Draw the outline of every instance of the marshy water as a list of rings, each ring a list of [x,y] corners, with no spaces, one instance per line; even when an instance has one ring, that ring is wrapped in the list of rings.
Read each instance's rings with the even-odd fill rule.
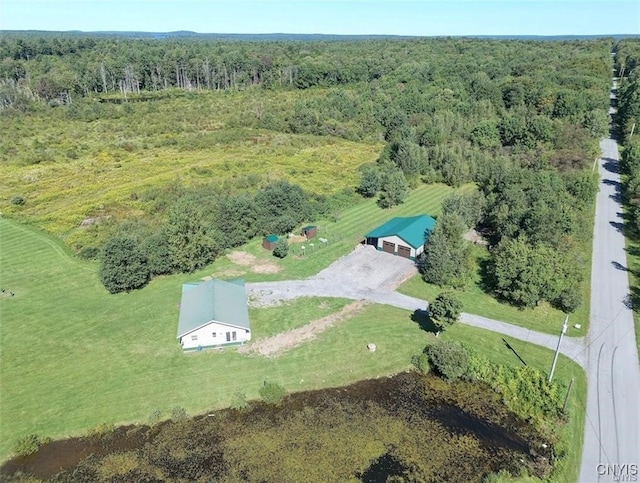
[[[4,479],[17,480],[26,474],[42,480],[67,481],[211,481],[272,481],[276,482],[347,481],[382,482],[392,477],[422,481],[480,481],[489,473],[504,470],[517,474],[524,470],[542,477],[549,470],[548,455],[543,452],[541,435],[506,410],[498,395],[487,386],[464,382],[449,384],[434,376],[408,372],[389,377],[363,381],[344,387],[290,394],[278,407],[255,401],[243,410],[226,409],[175,422],[167,421],[151,426],[128,426],[91,436],[55,441],[42,446],[37,453],[6,462],[1,469]]]

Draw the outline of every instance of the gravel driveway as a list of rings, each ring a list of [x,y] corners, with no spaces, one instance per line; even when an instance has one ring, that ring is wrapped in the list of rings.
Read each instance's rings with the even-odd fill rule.
[[[413,261],[378,251],[373,246],[360,246],[352,252],[342,257],[316,275],[307,279],[275,282],[259,282],[245,284],[252,306],[261,307],[300,297],[312,297],[317,296],[350,298],[356,300],[369,300],[379,303],[386,303],[382,300],[391,299],[404,300],[405,296],[392,292],[400,283],[418,272]]]

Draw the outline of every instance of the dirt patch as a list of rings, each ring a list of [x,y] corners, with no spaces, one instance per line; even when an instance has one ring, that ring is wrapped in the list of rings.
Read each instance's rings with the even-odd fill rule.
[[[470,229],[467,233],[464,234],[464,239],[471,242],[475,244],[484,245],[488,245],[488,243],[481,234],[474,229]]]
[[[295,329],[270,337],[258,340],[248,345],[239,347],[238,352],[244,353],[253,352],[265,357],[272,357],[297,346],[314,339],[316,336],[337,323],[352,317],[364,307],[369,302],[360,300],[344,306],[340,311],[310,322],[310,323],[302,327]]]
[[[307,242],[307,238],[305,236],[295,235],[293,236],[289,236],[288,238],[288,242],[291,243],[302,243]]]
[[[228,270],[224,270],[215,272],[209,276],[202,277],[202,280],[209,280],[213,278],[228,278],[239,277],[245,274],[247,272],[239,270],[230,269]]]
[[[226,255],[228,259],[235,264],[248,267],[255,273],[267,274],[270,273],[278,273],[282,268],[273,262],[266,260],[257,258],[257,257],[249,253],[242,251],[234,251]]]

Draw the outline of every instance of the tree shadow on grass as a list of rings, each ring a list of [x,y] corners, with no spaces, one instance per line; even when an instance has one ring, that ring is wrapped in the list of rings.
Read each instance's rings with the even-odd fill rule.
[[[411,320],[416,323],[424,331],[430,333],[437,334],[439,330],[432,321],[429,316],[428,311],[420,309],[416,309],[411,315]]]
[[[523,365],[527,366],[527,364],[525,361],[518,353],[510,344],[505,338],[502,338],[502,340],[507,348],[512,351],[515,355],[520,361]]]
[[[479,266],[478,270],[479,278],[478,285],[484,293],[491,294],[492,290],[495,285],[490,269],[491,260],[488,258],[479,261]]]

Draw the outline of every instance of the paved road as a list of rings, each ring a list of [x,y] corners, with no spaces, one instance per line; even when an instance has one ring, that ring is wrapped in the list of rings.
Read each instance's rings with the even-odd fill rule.
[[[592,266],[590,325],[587,338],[588,348],[587,376],[588,380],[587,412],[580,481],[586,483],[616,481],[640,481],[640,370],[634,332],[632,312],[626,302],[629,290],[624,237],[622,231],[622,209],[620,195],[621,186],[618,171],[618,147],[616,141],[609,138],[601,142],[602,156],[599,160],[600,190],[597,197],[594,232]],[[635,469],[629,468],[620,470],[621,465],[636,465]],[[618,465],[618,475],[614,474],[614,465]]]

